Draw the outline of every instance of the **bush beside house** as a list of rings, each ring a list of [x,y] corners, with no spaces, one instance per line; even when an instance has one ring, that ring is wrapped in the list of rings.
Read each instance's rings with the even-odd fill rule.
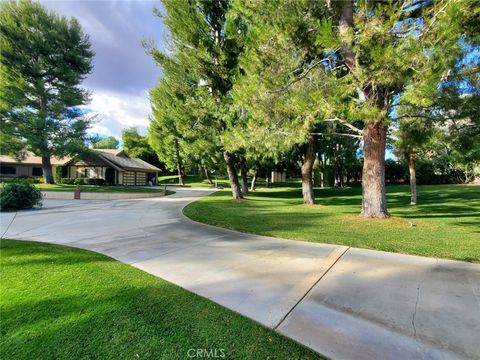
[[[5,183],[0,193],[0,207],[1,211],[13,211],[23,209],[29,209],[38,206],[42,206],[42,193],[34,185],[27,181],[18,180],[13,182]]]

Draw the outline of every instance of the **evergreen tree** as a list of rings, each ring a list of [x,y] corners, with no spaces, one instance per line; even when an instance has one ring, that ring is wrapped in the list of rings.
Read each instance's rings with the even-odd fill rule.
[[[0,61],[1,65],[0,98],[0,123],[2,130],[2,151],[21,157],[21,150],[28,150],[41,157],[44,177],[47,183],[54,183],[50,160],[51,156],[62,157],[79,153],[85,148],[86,133],[89,123],[77,107],[88,102],[88,93],[78,85],[92,69],[92,60],[93,54],[88,36],[84,34],[78,21],[74,18],[69,20],[48,11],[38,3],[27,0],[20,1],[8,1],[0,3]],[[11,138],[8,142],[3,142],[5,136]]]
[[[312,150],[314,141],[311,136],[321,122],[335,121],[349,131],[348,135],[362,138],[364,159],[362,181],[363,195],[361,215],[365,217],[389,218],[386,204],[385,185],[385,149],[388,130],[397,106],[401,106],[437,89],[462,56],[465,27],[473,30],[475,21],[470,17],[471,5],[455,1],[370,1],[312,2],[308,1],[250,2],[240,0],[235,3],[235,8],[247,21],[249,28],[248,54],[242,64],[246,73],[245,79],[239,82],[237,94],[238,101],[250,111],[252,122],[244,127],[249,133],[242,136],[249,141],[254,140],[256,135],[270,138],[266,143],[288,146],[292,144],[309,143]],[[302,175],[304,186],[304,202],[309,183],[310,158],[314,151],[307,150]]]
[[[138,158],[158,167],[163,167],[159,160],[157,155],[148,142],[148,137],[140,135],[136,127],[131,127],[122,130],[121,136],[122,140],[123,148],[128,155],[132,157]]]
[[[108,136],[108,137],[96,139],[91,141],[94,149],[117,149],[119,144],[119,141],[113,136]]]
[[[179,2],[175,0],[164,0],[163,4],[166,11],[163,17],[164,24],[169,28],[171,39],[171,49],[167,52],[162,52],[156,49],[149,49],[155,60],[162,68],[165,81],[163,95],[172,97],[185,111],[185,115],[168,121],[173,125],[169,131],[165,128],[152,126],[151,131],[158,131],[158,134],[171,132],[173,146],[177,140],[180,149],[182,139],[192,143],[203,138],[213,144],[212,148],[222,151],[230,181],[233,198],[238,199],[242,197],[239,185],[234,155],[226,150],[222,138],[239,116],[232,107],[231,91],[234,79],[238,74],[238,57],[242,50],[242,39],[241,22],[237,19],[229,16],[230,2],[221,0]],[[153,102],[152,105],[161,111],[160,107]],[[155,149],[155,140],[151,140],[151,144]],[[181,156],[181,150],[177,153]]]

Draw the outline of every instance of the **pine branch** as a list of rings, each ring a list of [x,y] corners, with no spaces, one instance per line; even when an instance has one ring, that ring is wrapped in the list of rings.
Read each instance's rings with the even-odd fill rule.
[[[325,119],[324,121],[330,122],[334,122],[336,121],[345,126],[349,128],[361,136],[363,136],[363,131],[360,129],[354,126],[345,120],[337,118],[332,118],[330,119]]]
[[[324,61],[328,61],[328,58],[324,58],[322,59],[317,61],[312,64],[305,69],[303,73],[279,89],[273,90],[268,90],[267,93],[281,93],[285,91],[292,85],[296,83],[306,77],[311,70]]]
[[[345,136],[362,139],[363,137],[364,136],[354,134],[344,133],[339,133],[335,132],[329,133],[322,133],[316,132],[318,133],[310,133],[310,135],[334,135]]]

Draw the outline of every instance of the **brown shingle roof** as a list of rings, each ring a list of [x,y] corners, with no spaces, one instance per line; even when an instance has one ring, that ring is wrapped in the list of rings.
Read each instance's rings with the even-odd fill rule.
[[[161,171],[160,169],[140,159],[127,156],[122,150],[110,149],[96,149],[95,151],[103,158],[109,162],[114,164],[123,169],[130,170],[140,170],[157,171]]]

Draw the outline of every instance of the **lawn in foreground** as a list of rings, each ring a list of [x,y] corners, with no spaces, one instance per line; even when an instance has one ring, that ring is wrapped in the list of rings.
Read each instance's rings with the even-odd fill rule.
[[[92,192],[117,192],[140,193],[160,193],[164,192],[164,189],[160,187],[151,187],[129,186],[106,186],[84,185],[79,185],[78,187],[81,191]],[[74,191],[77,187],[76,185],[54,184],[35,184],[35,186],[41,190],[46,191]],[[167,190],[167,195],[174,192]]]
[[[358,217],[361,205],[361,187],[337,189],[315,189],[318,206],[302,206],[301,188],[293,187],[262,189],[248,195],[246,199],[239,202],[232,201],[229,191],[222,191],[201,199],[187,206],[184,210],[185,215],[197,221],[245,232],[284,238],[324,243],[340,244],[349,246],[433,257],[446,258],[480,263],[480,186],[458,185],[432,185],[418,186],[418,206],[409,205],[410,197],[408,185],[387,186],[387,201],[392,218],[387,220],[362,219]]]
[[[212,302],[139,270],[97,253],[56,245],[9,240],[0,240],[1,295],[0,300],[1,325],[0,358],[6,359],[187,359],[189,349],[217,349],[218,356],[223,348],[226,359],[318,359],[319,355],[276,333],[248,319]]]

